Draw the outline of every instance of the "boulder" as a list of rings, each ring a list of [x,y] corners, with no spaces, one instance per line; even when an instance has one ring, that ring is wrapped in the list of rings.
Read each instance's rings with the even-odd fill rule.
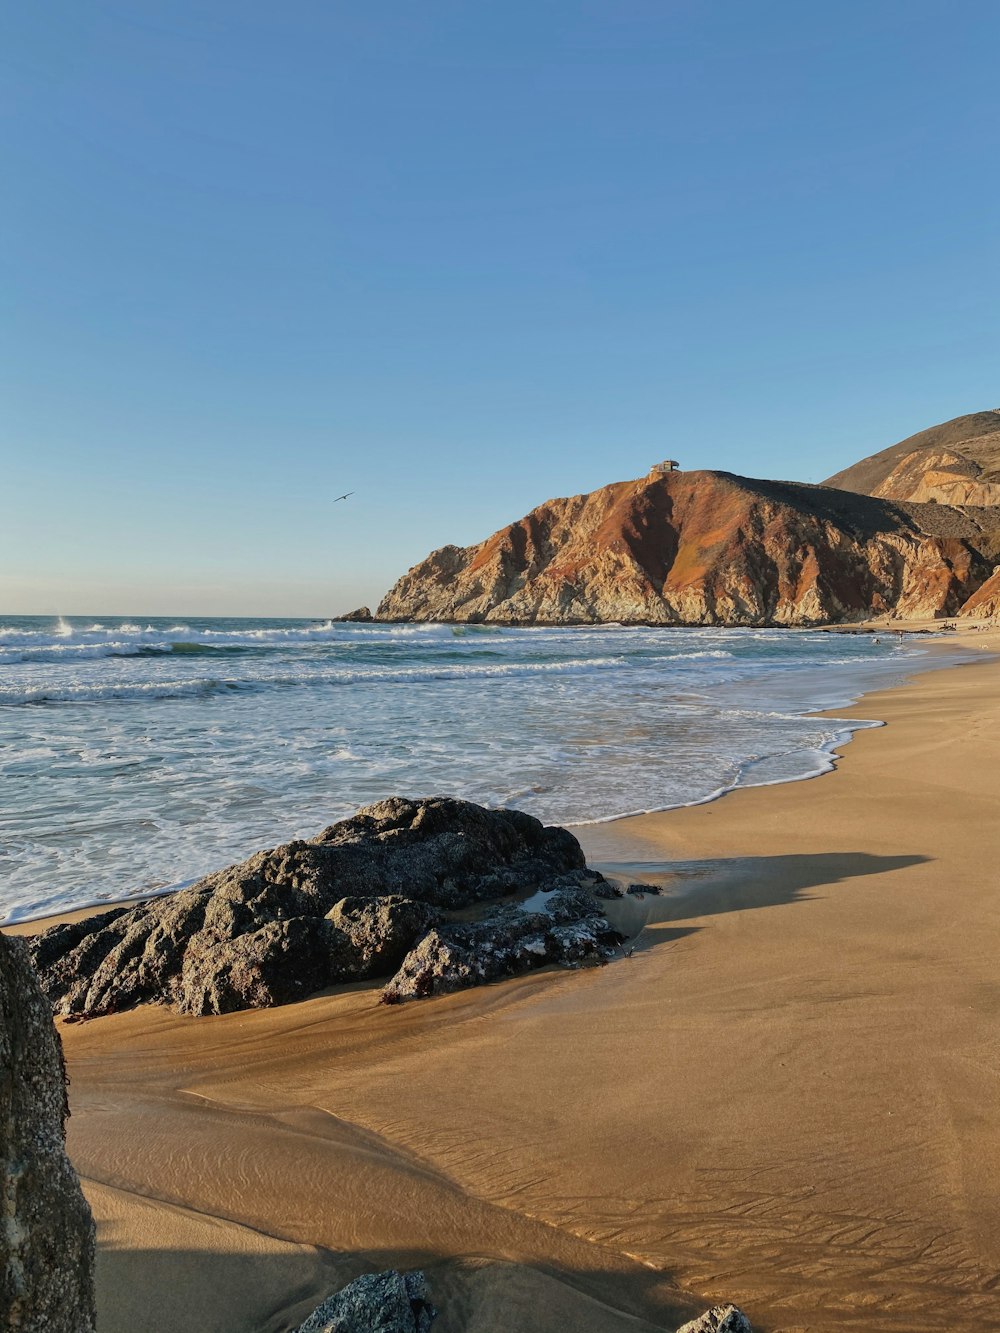
[[[198,1015],[283,1004],[340,982],[391,975],[444,911],[464,910],[484,901],[544,889],[584,892],[584,885],[600,878],[586,875],[583,853],[573,835],[515,810],[492,810],[446,797],[413,801],[392,797],[324,830],[315,839],[285,844],[207,877],[182,892],[49,929],[29,943],[46,994],[59,1014],[92,1018],[146,1002],[171,1003],[179,1012]],[[570,946],[552,943],[549,951],[570,958]]]
[[[544,911],[532,912],[510,905],[499,907],[477,922],[444,924],[430,931],[405,958],[397,973],[382,991],[382,1003],[390,1004],[447,993],[483,984],[553,964],[575,966],[589,959],[599,963],[610,961],[623,938],[598,910],[591,895],[583,889],[561,889],[554,892]]]
[[[754,1333],[749,1320],[736,1306],[730,1305],[713,1307],[698,1318],[683,1325],[676,1333]]]
[[[372,897],[351,897],[343,899],[332,908],[326,917],[348,940],[356,960],[357,976],[366,978],[389,975],[397,970],[410,949],[440,918],[440,912],[426,905],[398,895]]]
[[[299,1327],[296,1333],[427,1333],[437,1314],[429,1302],[426,1281],[422,1272],[400,1273],[394,1270],[363,1275],[323,1302]]]
[[[53,1025],[50,1008],[40,991],[25,942],[0,934],[0,1274],[0,1326],[21,1333],[93,1333],[95,1321],[94,1272],[95,1242],[94,1224],[77,1177],[65,1153],[66,1079],[60,1041]]]

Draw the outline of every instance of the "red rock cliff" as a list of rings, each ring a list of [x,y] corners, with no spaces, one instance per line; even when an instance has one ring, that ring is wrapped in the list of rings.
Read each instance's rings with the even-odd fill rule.
[[[474,547],[441,547],[403,576],[382,600],[377,619],[569,624],[607,622],[716,625],[802,625],[861,618],[890,610],[905,618],[953,615],[987,577],[993,565],[976,547],[977,524],[961,511],[932,504],[902,504],[824,487],[751,480],[719,472],[683,472],[609,485],[587,495],[549,501]]]

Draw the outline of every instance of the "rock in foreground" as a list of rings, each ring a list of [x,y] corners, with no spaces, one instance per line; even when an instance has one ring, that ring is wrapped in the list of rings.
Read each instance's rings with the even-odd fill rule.
[[[39,989],[25,942],[0,935],[0,1222],[0,1327],[24,1333],[92,1333],[95,1319],[94,1284],[94,1223],[64,1148],[64,1122],[68,1113],[62,1052],[49,1007]]]
[[[552,892],[542,911],[526,911],[519,906],[500,907],[479,922],[444,925],[429,932],[404,959],[398,972],[383,990],[382,1001],[390,1004],[471,987],[550,964],[575,965],[587,959],[609,960],[623,939],[605,919],[587,888],[568,883]]]
[[[744,1313],[733,1305],[714,1307],[698,1318],[683,1325],[676,1333],[753,1333],[751,1325]]]
[[[391,1270],[380,1273],[363,1275],[321,1304],[295,1333],[426,1333],[437,1314],[429,1302],[424,1274],[420,1271],[403,1274]]]
[[[575,964],[587,957],[608,958],[618,940],[585,887],[601,877],[587,874],[582,849],[571,834],[516,811],[492,810],[444,797],[412,801],[392,797],[324,830],[315,839],[285,844],[206,878],[183,892],[52,928],[29,941],[44,990],[59,1014],[94,1018],[145,1002],[171,1003],[179,1012],[200,1015],[285,1004],[337,983],[398,975],[387,989],[387,999],[436,994],[556,962]],[[512,895],[545,892],[554,911],[525,912],[505,904],[474,923],[455,924],[448,914]]]

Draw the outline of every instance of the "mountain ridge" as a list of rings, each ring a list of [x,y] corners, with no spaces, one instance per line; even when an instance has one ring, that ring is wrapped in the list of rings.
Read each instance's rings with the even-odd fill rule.
[[[1000,408],[958,417],[919,432],[836,473],[822,484],[845,490],[890,499],[982,506],[1000,505]]]

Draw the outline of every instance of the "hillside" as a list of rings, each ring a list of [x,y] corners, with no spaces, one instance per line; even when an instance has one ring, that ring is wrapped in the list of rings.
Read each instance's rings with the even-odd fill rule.
[[[959,510],[932,504],[900,503],[843,489],[749,479],[722,472],[693,471],[615,483],[585,495],[549,501],[475,546],[438,549],[403,576],[384,598],[377,611],[378,620],[428,620],[530,624],[632,623],[726,625],[802,625],[855,620],[890,611],[904,619],[954,615],[992,573],[999,541],[992,511]]]
[[[851,466],[828,479],[827,486],[888,499],[980,506],[1000,505],[1000,410],[991,410],[959,417],[916,434]]]

